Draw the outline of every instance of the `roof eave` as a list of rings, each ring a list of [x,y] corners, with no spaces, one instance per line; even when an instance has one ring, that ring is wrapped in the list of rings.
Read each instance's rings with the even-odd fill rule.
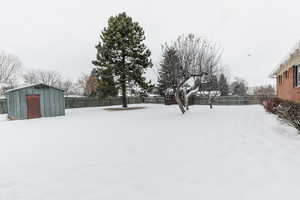
[[[36,86],[41,85],[48,86],[48,87],[56,89],[61,91],[64,92],[64,90],[56,87],[47,85],[43,83],[39,83],[37,84],[27,85],[27,86],[16,88],[8,90],[4,93],[5,95],[11,92],[17,91],[18,90],[27,88]]]

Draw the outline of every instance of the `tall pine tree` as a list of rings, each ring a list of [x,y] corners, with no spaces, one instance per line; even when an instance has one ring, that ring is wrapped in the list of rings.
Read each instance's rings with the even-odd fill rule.
[[[158,82],[158,87],[160,95],[163,96],[165,95],[167,89],[171,89],[176,90],[177,82],[176,76],[177,77],[178,76],[177,72],[179,69],[180,64],[179,59],[177,55],[177,53],[175,49],[171,47],[165,46],[164,50],[163,51],[162,60],[160,64],[161,68],[159,71]]]
[[[141,26],[125,13],[118,14],[120,15],[110,17],[108,21],[108,25],[102,32],[100,36],[101,40],[96,47],[97,51],[96,60],[92,62],[101,70],[106,70],[110,71],[117,88],[121,89],[122,97],[122,106],[127,108],[127,102],[126,95],[128,83],[133,83],[146,90],[150,83],[146,83],[146,78],[143,76],[147,68],[152,67],[152,62],[150,58],[151,53],[144,43],[145,37],[144,31]]]

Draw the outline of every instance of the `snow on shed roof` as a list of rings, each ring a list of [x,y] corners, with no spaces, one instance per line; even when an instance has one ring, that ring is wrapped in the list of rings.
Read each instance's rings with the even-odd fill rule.
[[[6,91],[5,93],[9,93],[13,91],[19,90],[31,87],[39,86],[43,86],[53,88],[61,91],[65,91],[64,90],[56,87],[47,85],[42,83],[37,83],[39,84],[35,84],[25,85],[12,89]]]
[[[0,83],[0,88],[5,88],[11,86],[8,84],[4,83]]]
[[[286,56],[282,58],[280,62],[276,66],[272,73],[270,75],[271,79],[272,78],[278,74],[282,69],[286,67],[289,62],[293,57],[295,54],[300,52],[300,41],[297,42],[297,43],[290,51]]]

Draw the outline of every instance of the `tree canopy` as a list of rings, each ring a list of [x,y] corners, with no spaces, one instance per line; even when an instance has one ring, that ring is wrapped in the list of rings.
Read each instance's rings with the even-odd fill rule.
[[[158,84],[158,89],[161,96],[165,96],[167,90],[170,89],[176,90],[177,82],[176,78],[177,74],[177,70],[179,69],[179,59],[177,55],[177,53],[175,49],[171,47],[172,48],[164,48],[163,51],[162,60],[160,64],[161,67],[159,71]]]
[[[165,51],[163,57],[163,67],[169,70],[164,70],[161,76],[167,78],[166,74],[167,75],[172,74],[172,79],[168,80],[174,82],[176,87],[175,94],[175,98],[178,105],[180,109],[183,114],[189,109],[189,97],[190,97],[201,89],[204,85],[208,86],[209,82],[213,90],[217,85],[217,80],[216,75],[219,70],[220,72],[220,60],[222,53],[220,49],[216,44],[209,41],[203,37],[199,37],[193,34],[188,34],[187,36],[183,35],[179,36],[178,39],[169,45],[165,44]],[[185,87],[190,80],[193,80],[194,84],[188,91]],[[172,53],[172,61],[170,58],[170,53]],[[171,70],[171,65],[174,67]],[[169,71],[171,73],[164,73]],[[161,82],[164,84],[166,82]]]
[[[150,58],[151,54],[150,50],[146,46],[144,42],[146,38],[142,27],[124,12],[109,18],[108,25],[101,33],[100,38],[101,40],[96,47],[97,51],[96,59],[92,62],[100,71],[110,72],[109,76],[113,77],[113,80],[117,88],[121,90],[122,94],[122,103],[123,107],[127,107],[127,103],[126,96],[128,84],[134,84],[138,86],[142,89],[148,89],[150,83],[146,82],[146,78],[143,76],[148,68],[153,66]],[[100,78],[108,75],[104,73],[98,73]]]

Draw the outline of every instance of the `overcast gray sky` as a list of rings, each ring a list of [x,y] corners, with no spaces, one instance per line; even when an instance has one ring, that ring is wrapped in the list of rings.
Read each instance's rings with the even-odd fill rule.
[[[125,11],[144,27],[147,38],[146,42],[151,51],[154,64],[154,69],[149,72],[148,77],[156,77],[155,73],[161,57],[161,44],[175,40],[181,33],[193,33],[205,36],[209,39],[215,41],[224,49],[223,62],[231,71],[231,77],[239,76],[247,80],[251,86],[275,82],[267,77],[275,66],[289,51],[299,39],[300,2],[296,0],[253,0],[249,1],[241,0],[137,0],[55,0],[48,1],[36,0],[1,0],[0,25],[0,50],[17,55],[25,68],[36,68],[56,70],[66,77],[74,80],[78,78],[81,72],[89,73],[93,66],[90,61],[94,59],[96,52],[95,45],[98,41],[101,30],[106,26],[107,20],[110,16]]]

